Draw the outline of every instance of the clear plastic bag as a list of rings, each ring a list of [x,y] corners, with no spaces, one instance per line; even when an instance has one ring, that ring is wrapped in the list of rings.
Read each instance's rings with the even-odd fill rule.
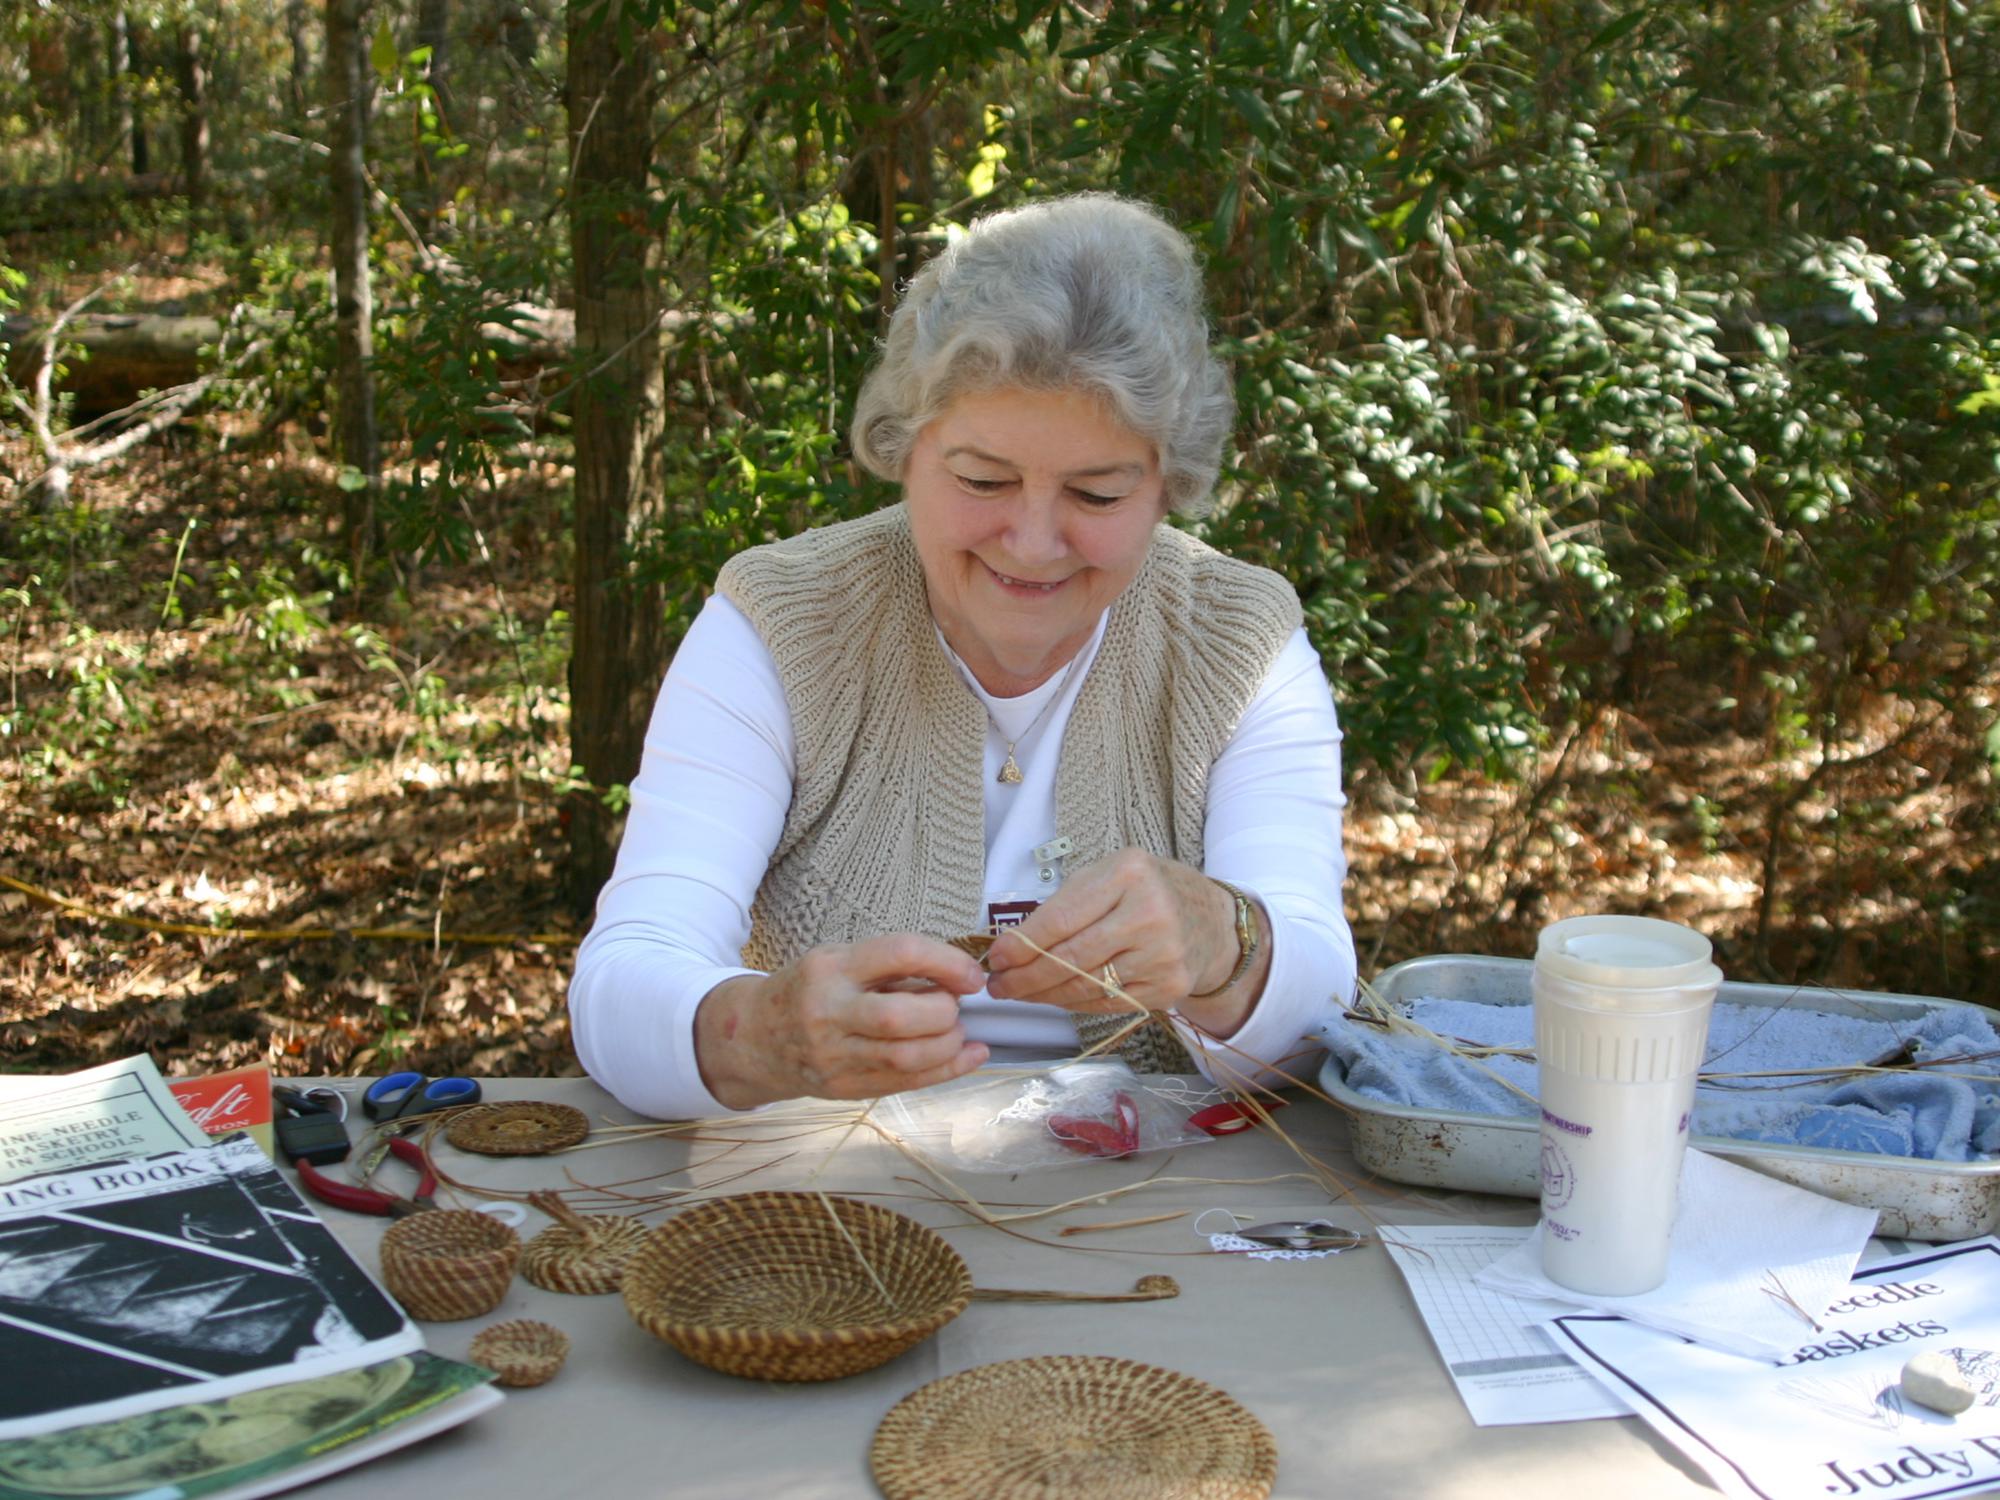
[[[1184,1080],[1138,1075],[1121,1059],[1094,1059],[1033,1070],[1009,1069],[979,1073],[961,1081],[883,1100],[882,1111],[906,1143],[950,1170],[997,1173],[1066,1166],[1206,1143],[1212,1138],[1189,1121],[1194,1101],[1186,1100]]]

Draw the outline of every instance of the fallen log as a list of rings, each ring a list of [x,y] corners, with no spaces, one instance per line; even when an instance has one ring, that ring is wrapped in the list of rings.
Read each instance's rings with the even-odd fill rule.
[[[64,329],[64,342],[83,351],[66,357],[54,389],[73,395],[78,415],[94,415],[128,406],[145,391],[185,385],[211,369],[213,352],[223,333],[223,320],[215,316],[131,313],[79,315]],[[513,327],[495,321],[482,326],[481,333],[499,351],[504,378],[519,379],[565,363],[574,350],[575,322],[573,310],[517,304],[509,310]],[[11,346],[7,367],[14,384],[26,388],[35,382],[48,323],[16,315],[0,321],[0,338]],[[287,318],[280,314],[253,319],[253,326],[266,333],[282,327]]]
[[[202,349],[212,349],[222,337],[224,323],[218,317],[147,314],[89,314],[76,317],[64,331],[65,342],[78,346],[83,353],[66,356],[55,388],[74,395],[79,412],[98,413],[128,405],[144,391],[186,384],[203,373]],[[48,323],[17,316],[0,322],[0,336],[10,344],[9,374],[16,384],[25,388],[35,382]]]

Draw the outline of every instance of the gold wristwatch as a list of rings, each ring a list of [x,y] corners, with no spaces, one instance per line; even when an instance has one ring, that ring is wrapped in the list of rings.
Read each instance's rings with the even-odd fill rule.
[[[1234,986],[1248,970],[1258,950],[1259,940],[1255,911],[1251,899],[1241,890],[1229,883],[1209,876],[1212,881],[1230,894],[1235,904],[1235,927],[1239,948],[1238,962],[1223,983],[1209,991],[1189,996],[1190,1000],[1201,1000],[1214,997]]]

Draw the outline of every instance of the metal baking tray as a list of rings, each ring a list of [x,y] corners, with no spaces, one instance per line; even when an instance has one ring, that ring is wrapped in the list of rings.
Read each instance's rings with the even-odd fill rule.
[[[1925,1241],[1954,1241],[2000,1232],[2000,1158],[1954,1163],[1831,1149],[1694,1136],[1691,1143],[1715,1155],[1827,1196],[1880,1211],[1878,1235]],[[1539,1196],[1539,1126],[1533,1119],[1413,1107],[1367,1098],[1349,1088],[1337,1061],[1330,1059],[1321,1072],[1321,1087],[1351,1114],[1351,1145],[1357,1163],[1368,1172],[1397,1182],[1526,1197]],[[1531,1004],[1532,961],[1472,955],[1434,955],[1407,960],[1384,971],[1372,987],[1389,1004],[1424,998],[1503,1004]],[[1949,1006],[1990,1014],[1964,1002],[1881,992],[1838,992],[1724,981],[1717,1001],[1748,1006],[1808,1005],[1816,1011],[1890,1021]]]

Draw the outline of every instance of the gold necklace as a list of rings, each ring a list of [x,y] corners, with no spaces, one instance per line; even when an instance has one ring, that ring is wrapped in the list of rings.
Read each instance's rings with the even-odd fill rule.
[[[1024,730],[1007,743],[1004,761],[996,776],[998,784],[1019,785],[1025,778],[1015,756],[1015,747],[1032,734],[1066,693],[1071,680],[1086,652],[1080,649],[1072,659],[1057,690],[1042,707]],[[989,719],[998,731],[999,726],[988,708]]]

